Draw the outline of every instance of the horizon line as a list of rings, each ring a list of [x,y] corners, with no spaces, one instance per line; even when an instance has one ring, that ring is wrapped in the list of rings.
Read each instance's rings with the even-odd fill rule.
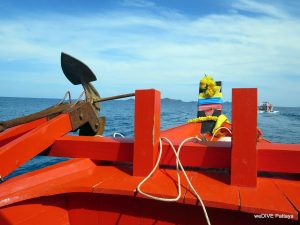
[[[56,100],[60,100],[63,98],[57,98],[39,97],[24,97],[6,96],[0,96],[0,98],[14,98],[31,99],[43,99]],[[163,98],[160,99],[162,100],[166,100],[179,101],[183,103],[197,103],[197,100],[193,101],[186,101],[179,99],[175,99],[167,97]],[[134,100],[133,96],[125,99],[113,99],[119,101],[123,101]],[[300,106],[273,106],[276,107],[280,107],[285,108],[283,107],[296,108],[300,108]],[[225,101],[221,104],[232,104],[232,101]],[[75,99],[70,99],[73,100],[77,100]]]

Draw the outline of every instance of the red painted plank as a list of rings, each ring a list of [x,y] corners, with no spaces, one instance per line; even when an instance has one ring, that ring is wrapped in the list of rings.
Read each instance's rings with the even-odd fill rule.
[[[56,139],[67,133],[72,130],[70,119],[68,114],[62,114],[47,122],[39,126],[18,138],[11,142],[5,145],[0,148],[0,161],[5,163],[1,164],[0,171],[0,178],[4,177],[10,173],[24,163],[46,149],[48,147],[52,145]]]
[[[133,158],[133,139],[116,139],[108,137],[67,136],[63,136],[55,141],[48,155],[56,156],[80,158],[90,158],[94,160],[102,160],[128,162],[132,162]],[[223,142],[201,143],[202,144],[189,142],[182,147],[180,157],[184,166],[200,167],[205,168],[230,168],[230,161],[231,154],[230,143]],[[262,143],[258,143],[257,147],[258,155],[258,171],[295,173],[299,170],[300,148],[298,144],[284,144]],[[163,153],[161,161],[161,164],[166,165],[175,165],[175,157],[173,152],[168,143],[163,142]],[[182,140],[183,139],[172,139],[172,141],[176,149],[178,148]]]
[[[139,194],[136,196],[134,191],[138,184],[142,179],[141,177],[131,176],[131,167],[100,166],[96,167],[90,160],[84,159],[60,163],[60,165],[56,165],[36,171],[31,174],[22,175],[0,185],[0,191],[1,195],[0,200],[2,206],[14,203],[28,199],[45,195],[53,195],[62,193],[87,192],[92,192],[94,197],[98,194],[102,196],[106,194],[117,196],[119,199],[125,196],[131,196],[133,201],[137,198],[145,198]],[[259,178],[257,188],[240,188],[229,185],[228,180],[229,177],[224,174],[193,171],[187,171],[188,175],[207,207],[223,209],[238,210],[239,202],[239,195],[238,190],[240,193],[241,211],[254,214],[269,213],[288,214],[293,215],[293,219],[297,219],[297,212],[291,205],[286,198],[274,183],[274,179]],[[150,194],[168,198],[177,196],[176,183],[176,172],[173,170],[166,169],[157,171],[154,175],[141,189]],[[196,197],[187,190],[187,185],[186,181],[182,180],[182,197],[180,202],[185,204],[192,205],[196,205]],[[198,206],[198,214],[202,215],[202,209]],[[289,183],[285,183],[286,187],[290,190]],[[296,200],[297,192],[294,192],[293,196]],[[158,205],[164,204],[159,202]]]
[[[188,175],[195,187],[197,191],[203,198],[205,205],[209,207],[225,208],[227,209],[238,210],[239,198],[239,194],[237,188],[230,185],[226,182],[228,178],[225,174],[211,173],[207,173],[188,171]],[[142,178],[140,177],[131,176],[129,171],[126,172],[122,170],[117,171],[118,169],[110,166],[110,171],[114,171],[114,174],[104,181],[95,186],[94,187],[94,193],[135,196],[145,198],[147,198],[138,193],[135,193],[135,190]],[[143,191],[151,195],[163,198],[174,198],[178,195],[177,188],[177,175],[175,170],[165,169],[159,169],[141,188]],[[181,188],[182,194],[179,202],[195,205],[197,202],[195,195],[191,193],[187,183],[182,173],[181,174]]]
[[[59,225],[80,225],[84,224],[95,225],[105,224],[106,225],[114,224],[123,225],[127,224],[160,225],[173,225],[177,224],[186,225],[193,225],[206,224],[201,207],[195,206],[165,202],[151,201],[147,199],[135,198],[125,196],[96,194],[88,193],[71,193],[67,195],[49,196],[31,200],[0,209],[0,225],[7,225],[18,224],[23,225],[56,224]],[[216,225],[230,224],[239,225],[258,225],[262,224],[283,225],[297,225],[297,221],[282,219],[255,219],[252,214],[229,210],[209,208],[208,213],[211,220],[211,224]]]
[[[93,185],[97,184],[100,175],[92,172],[96,165],[89,159],[75,159],[63,162],[47,167],[22,175],[12,178],[0,185],[0,207],[12,204],[21,201],[46,195],[52,195],[72,191],[86,191],[91,192]],[[106,174],[101,176],[108,176]],[[85,178],[89,177],[89,179]]]
[[[226,142],[201,142],[203,143],[195,142],[187,142],[182,146],[180,154],[180,159],[184,167],[185,166],[197,167],[206,168],[230,168],[230,158],[231,154],[230,147],[230,143]],[[176,165],[176,159],[173,151],[168,143],[163,142],[163,153],[161,161],[161,164],[166,165]],[[175,149],[178,149],[180,144],[181,144],[182,140],[173,139],[172,142],[174,145]]]
[[[110,166],[105,168],[103,167],[98,167],[97,170],[101,173],[105,173],[107,177],[93,187],[93,192],[96,193],[110,194],[127,195],[131,196],[135,195],[135,190],[137,186],[139,183],[143,178],[139,176],[132,176],[132,168],[124,167],[112,167]]]
[[[191,182],[198,193],[204,202],[205,205],[209,207],[237,210],[239,209],[239,192],[237,187],[229,185],[229,176],[224,172],[204,172],[206,173],[188,171],[191,177]],[[184,201],[190,204],[197,204],[197,199],[194,193],[193,194],[190,188],[187,194]]]
[[[32,199],[25,201],[20,204],[16,204],[5,207],[0,208],[0,224],[3,225],[41,225],[39,224],[48,225],[69,225],[68,212],[66,208],[66,198],[63,196],[52,196],[50,197],[44,197],[36,199]]]
[[[257,89],[253,88],[247,88],[243,89],[235,88],[232,91],[232,138],[231,173],[231,184],[238,186],[245,186],[256,187],[257,171],[256,141],[257,137]]]
[[[117,139],[109,137],[89,136],[65,136],[56,140],[50,150],[48,154],[52,156],[70,157],[77,158],[90,158],[94,160],[120,161],[125,162],[133,162],[133,139],[123,139],[119,138]]]
[[[56,140],[48,154],[52,156],[90,158],[94,160],[123,161],[121,162],[132,162],[133,156],[133,139],[117,139],[106,137],[69,136],[65,136]],[[229,168],[230,164],[230,143],[221,142],[205,143],[201,144],[197,143],[187,142],[182,148],[180,156],[183,165],[188,166],[208,168]],[[174,154],[169,144],[164,142],[163,145],[163,154],[161,160],[161,164],[168,165],[176,165]],[[172,140],[176,149],[178,148],[182,140]]]
[[[158,149],[160,133],[160,92],[151,88],[150,90],[136,90],[135,95],[135,105],[134,140],[134,147],[133,170],[133,174],[136,176],[144,176],[148,174],[152,169],[156,161],[158,154]]]
[[[37,120],[23,124],[10,128],[0,133],[0,147],[1,147],[6,144],[22,135],[27,132],[46,122],[47,122],[47,118],[42,118]]]
[[[109,225],[141,224],[144,225],[174,225],[178,224],[185,225],[205,225],[207,224],[203,215],[201,207],[174,203],[153,201],[145,199],[135,198],[125,196],[109,195],[86,194],[80,193],[75,193],[68,195],[70,224],[74,225],[83,225],[81,224],[98,225],[102,224]],[[298,223],[296,221],[275,219],[255,219],[252,214],[231,210],[225,210],[221,209],[209,208],[208,213],[211,220],[211,224],[216,225],[259,225],[263,224],[282,225],[294,225]]]
[[[262,171],[280,172],[293,173],[300,173],[300,144],[282,144],[262,143],[257,143],[258,155],[258,169]]]
[[[280,190],[297,210],[299,213],[300,211],[300,180],[292,180],[278,179],[274,181],[276,182],[275,183]]]
[[[298,220],[298,213],[290,203],[284,195],[278,188],[275,184],[273,179],[267,178],[258,178],[257,188],[253,188],[239,187],[240,194],[241,206],[241,211],[246,212],[257,214],[263,214],[261,213],[270,214],[282,214],[291,215],[293,220]]]
[[[201,123],[189,123],[168,129],[161,132],[161,137],[165,137],[170,139],[174,139],[175,136],[178,140],[179,139],[183,140],[189,137],[193,137],[199,135],[199,134],[201,130]]]

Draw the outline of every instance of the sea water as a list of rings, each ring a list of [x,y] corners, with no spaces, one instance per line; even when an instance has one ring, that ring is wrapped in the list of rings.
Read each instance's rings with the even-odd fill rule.
[[[282,143],[300,143],[300,107],[276,107],[275,105],[274,110],[277,113],[258,113],[258,127],[260,127],[263,132],[263,136],[273,142]],[[106,117],[106,125],[104,133],[105,136],[112,136],[116,131],[127,137],[133,137],[134,133],[134,101],[132,98],[127,100],[116,100],[101,103],[101,110],[100,115]],[[39,111],[55,104],[60,101],[56,99],[18,98],[6,97],[0,97],[0,121],[11,119]],[[186,123],[188,119],[195,118],[197,114],[197,102],[184,102],[179,100],[163,99],[161,107],[161,130],[166,129]],[[7,178],[21,174],[26,172],[44,167],[59,162],[66,160],[66,158],[41,156],[37,156],[22,166],[7,177]],[[224,113],[231,119],[231,104],[226,102],[223,106]]]

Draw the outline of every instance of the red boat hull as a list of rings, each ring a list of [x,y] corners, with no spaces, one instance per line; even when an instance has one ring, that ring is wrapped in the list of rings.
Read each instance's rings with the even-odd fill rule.
[[[185,138],[198,135],[201,127],[200,123],[184,125],[160,132],[160,95],[156,90],[136,91],[135,128],[135,139],[117,139],[105,137],[65,136],[71,128],[69,117],[67,113],[50,120],[7,131],[1,139],[0,158],[4,165],[0,167],[0,175],[7,175],[21,164],[39,153],[76,158],[10,179],[0,185],[0,225],[22,225],[43,224],[72,225],[87,224],[91,225],[110,224],[206,224],[204,213],[195,195],[182,175],[182,182],[180,188],[182,194],[177,202],[169,203],[148,199],[136,191],[137,186],[152,169],[159,153],[159,137],[170,138],[176,149]],[[272,144],[263,139],[257,138],[256,118],[256,101],[250,102],[256,96],[256,90],[249,89],[233,91],[233,123],[232,142],[193,142],[185,144],[180,155],[181,163],[187,167],[187,176],[203,200],[212,224],[297,224],[300,208],[300,163],[300,144]],[[159,167],[142,188],[144,192],[160,197],[173,198],[177,196],[177,176],[175,168],[176,160],[169,144],[163,143],[162,147],[163,153]],[[243,108],[252,108],[251,113],[243,113]],[[243,96],[243,101],[237,96]]]
[[[180,203],[171,203],[159,202],[147,199],[124,196],[86,193],[73,193],[69,194],[42,197],[25,201],[20,204],[16,204],[2,208],[0,212],[0,225],[7,225],[15,224],[22,225],[80,225],[96,225],[107,224],[130,225],[135,224],[148,225],[152,224],[163,225],[179,224],[192,225],[206,224],[202,209],[198,206],[187,205]],[[281,219],[275,218],[266,218],[271,215],[264,215],[265,218],[257,219],[251,214],[230,210],[212,208],[208,208],[208,213],[211,220],[211,224],[219,225],[232,224],[239,225],[274,224],[272,225],[283,224],[287,225],[292,224],[298,224],[296,220]]]

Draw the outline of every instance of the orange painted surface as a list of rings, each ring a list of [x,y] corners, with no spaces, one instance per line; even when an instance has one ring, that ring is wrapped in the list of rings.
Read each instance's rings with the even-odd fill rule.
[[[127,162],[133,162],[133,146],[134,144],[132,139],[116,139],[109,137],[98,137],[76,136],[64,136],[55,141],[48,155],[55,156],[68,157],[89,158],[96,160],[103,160]],[[181,158],[184,165],[189,166],[209,168],[230,168],[230,149],[228,143],[205,143],[201,144],[197,143],[188,143],[182,147]],[[163,143],[163,153],[161,161],[161,164],[168,165],[175,165],[175,157],[168,143]],[[182,140],[183,139],[171,139],[177,149]]]
[[[257,158],[258,169],[262,171],[282,172],[291,173],[300,173],[300,144],[284,144],[262,143],[258,143],[257,146],[258,151]]]
[[[50,225],[81,225],[85,224],[92,225],[108,225],[112,224],[125,225],[139,224],[144,225],[151,225],[155,224],[164,225],[173,225],[177,224],[192,225],[206,224],[201,208],[197,206],[174,203],[169,203],[153,201],[146,199],[125,196],[109,195],[86,193],[72,193],[68,194],[52,196],[47,196],[31,200],[24,201],[22,205],[17,204],[5,207],[0,209],[0,225],[10,225],[14,224],[23,225],[38,225],[43,224]],[[251,214],[230,210],[208,208],[208,212],[212,225],[219,225],[229,224],[240,225],[256,225],[261,224],[284,225],[298,224],[297,221],[282,219],[254,219],[253,215]]]
[[[293,219],[298,220],[298,213],[293,206],[285,196],[285,194],[280,191],[276,185],[273,179],[267,178],[258,178],[257,188],[249,188],[243,187],[245,188],[239,187],[241,203],[241,211],[253,213],[255,214],[264,213],[282,214],[293,215]],[[298,196],[300,196],[300,189],[298,189]]]
[[[202,209],[198,206],[153,201],[146,199],[135,198],[124,196],[106,195],[78,194],[74,193],[66,196],[70,207],[69,212],[70,221],[72,225],[78,225],[85,224],[87,220],[89,225],[98,225],[102,224],[111,225],[120,224],[124,225],[130,224],[153,225],[173,225],[177,224],[192,225],[206,224],[203,214]],[[270,224],[274,225],[285,224],[283,225],[297,224],[297,221],[289,220],[268,220],[254,219],[253,215],[232,210],[228,210],[208,208],[208,213],[211,219],[211,224],[216,225],[245,225]]]
[[[22,225],[70,225],[69,220],[68,212],[66,209],[67,205],[64,196],[52,196],[47,198],[31,199],[20,204],[11,205],[7,207],[0,208],[0,225],[13,225],[15,224]]]
[[[171,128],[161,132],[161,137],[165,137],[170,139],[174,139],[175,137],[178,139],[184,140],[186,138],[194,136],[199,135],[199,134],[201,130],[201,123],[188,123],[172,128]]]
[[[43,118],[30,122],[20,125],[10,128],[0,133],[0,147],[19,137],[29,131],[46,122],[47,122],[47,118]]]
[[[16,139],[8,143],[0,148],[0,161],[5,163],[1,164],[0,171],[0,177],[4,177],[6,176],[21,165],[41,152],[53,144],[56,139],[67,133],[72,130],[70,120],[68,114],[62,114],[30,131]]]
[[[231,152],[230,143],[221,142],[217,143],[216,142],[206,143],[192,142],[188,142],[181,147],[180,158],[181,161],[184,166],[188,166],[206,168],[230,168],[230,158]],[[176,165],[175,157],[173,151],[168,143],[163,142],[163,153],[161,161],[161,164],[166,165]],[[172,143],[177,150],[183,139],[171,139]]]
[[[135,122],[135,139],[116,139],[105,137],[84,137],[64,136],[71,128],[68,114],[63,114],[31,130],[0,148],[0,158],[4,163],[0,168],[0,172],[7,173],[51,145],[49,154],[70,157],[77,157],[82,159],[73,159],[13,178],[0,184],[0,225],[24,224],[63,224],[67,225],[134,224],[206,224],[202,209],[181,173],[181,197],[177,203],[160,202],[148,199],[136,192],[136,187],[152,168],[156,160],[158,147],[159,129],[160,95],[156,90],[136,91],[137,96]],[[236,88],[234,96],[233,147],[228,143],[188,143],[182,148],[180,157],[184,166],[196,167],[187,171],[188,176],[207,207],[209,216],[213,225],[220,224],[297,224],[300,201],[299,161],[300,145],[274,144],[262,140],[256,145],[256,126],[242,122],[246,115],[248,120],[253,122],[255,118],[253,114],[254,104],[252,100],[247,101],[247,109],[253,109],[250,114],[240,115],[245,103],[236,97],[246,97],[257,94],[251,89],[241,90]],[[175,159],[168,144],[164,143],[161,165],[168,165],[159,169],[141,188],[145,192],[159,197],[174,198],[177,194],[177,176],[174,167]],[[164,131],[160,135],[170,138],[177,149],[183,139],[198,134],[201,124],[187,124]],[[297,173],[293,179],[284,174],[280,177],[256,177],[257,170],[280,172]],[[253,215],[262,213],[273,214],[285,214],[293,216],[291,220],[283,219],[255,219]],[[221,170],[207,171],[198,168],[221,168]],[[112,162],[105,165],[101,160]],[[253,134],[255,134],[255,142],[253,147]],[[252,185],[257,179],[257,186]]]
[[[51,156],[71,157],[76,158],[90,158],[94,160],[106,160],[110,161],[133,162],[133,143],[134,143],[132,139],[126,139],[120,138],[116,139],[111,137],[85,136],[63,136],[55,141],[49,152],[50,157]]]
[[[0,184],[0,206],[2,206],[25,200],[42,196],[46,195],[50,195],[72,191],[75,184],[76,191],[84,191],[89,192],[92,190],[91,186],[95,184],[98,180],[98,176],[90,177],[92,170],[96,165],[88,159],[74,159],[57,164],[47,167],[16,177],[10,179],[4,183]],[[96,180],[95,182],[90,182]]]
[[[233,185],[240,186],[255,187],[257,178],[257,152],[256,148],[257,130],[257,89],[253,88],[247,88],[241,89],[235,88],[237,89],[232,89],[232,142],[231,165],[231,184]]]
[[[0,205],[1,207],[36,197],[68,193],[75,193],[82,192],[106,195],[125,196],[132,197],[132,202],[136,198],[145,198],[141,195],[136,193],[135,190],[142,177],[132,176],[132,168],[127,166],[98,166],[88,159],[75,159],[44,168],[12,179],[0,185]],[[285,183],[285,187],[279,190],[274,183],[274,179],[266,178],[258,178],[258,184],[257,188],[246,188],[236,187],[229,184],[229,175],[225,173],[215,172],[207,172],[187,171],[188,175],[207,207],[247,212],[248,213],[280,213],[293,215],[295,221],[298,219],[298,214],[289,201],[285,196],[285,188],[290,195],[295,198],[300,195],[300,189],[294,188],[292,194],[290,190],[292,185]],[[172,169],[160,169],[154,175],[141,189],[147,193],[161,197],[173,198],[177,195],[176,182],[176,172]],[[186,181],[182,178],[182,195],[179,202],[187,205],[197,205],[196,197],[191,192]]]
[[[204,202],[208,207],[220,208],[234,210],[239,210],[239,192],[237,188],[233,186],[229,185],[229,175],[225,172],[208,172],[204,173],[194,172],[189,172],[192,183]],[[195,195],[190,191],[188,191],[185,198],[185,202],[192,204],[197,204],[198,201]]]
[[[150,90],[136,90],[135,95],[135,104],[134,139],[133,169],[133,174],[136,176],[146,176],[152,169],[154,165],[158,155],[158,149],[160,133],[160,92],[151,88]]]
[[[125,162],[133,162],[133,139],[116,139],[109,137],[66,136],[63,136],[55,141],[48,155],[56,156],[80,158],[90,158],[94,160],[103,160]],[[300,166],[299,162],[300,156],[300,144],[284,144],[266,143],[257,143],[257,167],[258,171],[281,172],[295,173],[300,171]],[[230,168],[231,156],[231,150],[230,143],[217,142],[209,143],[197,143],[187,142],[182,148],[180,155],[183,165],[187,166],[207,168]],[[175,157],[170,147],[167,143],[163,143],[163,153],[161,161],[161,165],[175,165]],[[177,149],[183,139],[178,138],[174,135],[171,139]],[[180,133],[180,129],[184,126],[180,126],[176,128],[172,128],[172,131],[164,131],[161,133]],[[186,128],[190,126],[193,128],[193,124],[185,124]]]
[[[300,179],[296,180],[278,179],[277,180],[276,178],[275,183],[278,188],[290,202],[291,202],[298,212],[300,212],[300,196],[299,192],[300,188]],[[299,179],[299,174],[298,177]]]

